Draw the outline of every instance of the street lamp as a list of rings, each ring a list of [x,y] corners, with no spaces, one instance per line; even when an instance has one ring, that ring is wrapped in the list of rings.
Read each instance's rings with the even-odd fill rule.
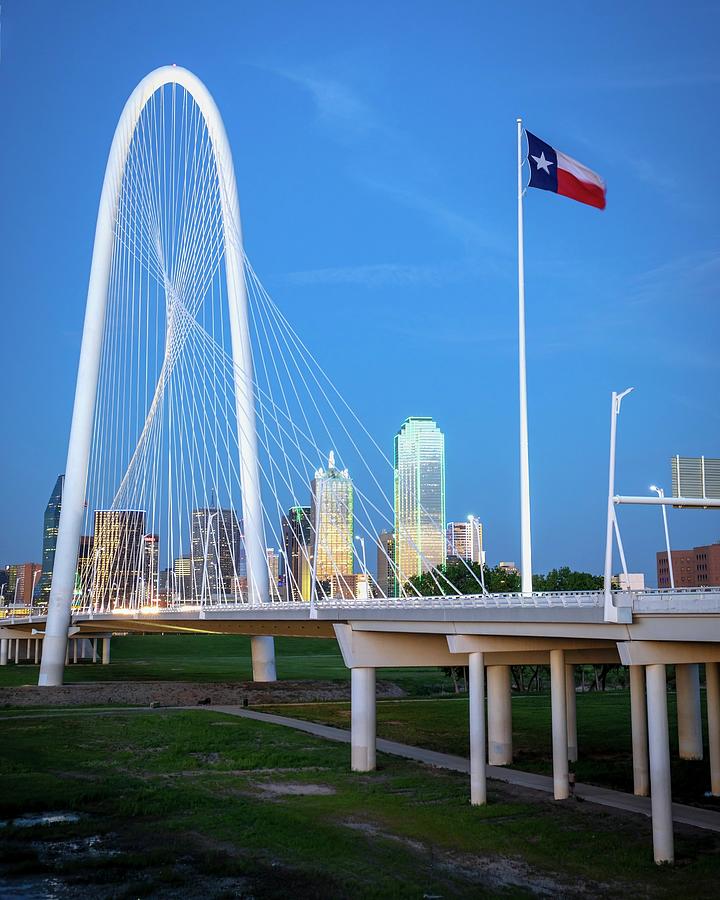
[[[361,564],[365,580],[366,590],[366,599],[370,599],[370,586],[368,573],[366,564],[365,543],[364,537],[359,535],[354,538],[360,543],[362,555]]]
[[[41,573],[41,569],[36,569],[33,574],[32,585],[31,591],[30,606],[32,606],[34,599],[35,585],[38,577]]]
[[[611,417],[610,440],[608,498],[606,534],[606,545],[604,574],[605,621],[617,621],[617,613],[612,604],[611,582],[612,578],[612,563],[613,531],[617,532],[617,527],[614,503],[614,497],[617,421],[620,411],[622,400],[635,389],[631,387],[620,393],[612,392],[611,401]]]
[[[472,563],[474,561],[473,556],[473,549],[476,537],[477,542],[480,570],[480,578],[483,595],[486,593],[484,574],[484,569],[483,554],[480,535],[480,524],[478,520],[473,514],[469,514],[467,518],[471,526],[470,558]]]
[[[668,564],[670,584],[671,589],[675,588],[673,565],[672,560],[667,515],[666,506],[661,503],[661,509],[662,513],[665,537],[668,560]],[[655,485],[651,485],[649,489],[657,493],[658,497],[662,500],[665,496],[663,488],[659,487]]]

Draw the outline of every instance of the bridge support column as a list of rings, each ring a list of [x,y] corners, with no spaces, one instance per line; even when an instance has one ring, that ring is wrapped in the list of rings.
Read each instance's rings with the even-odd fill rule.
[[[8,662],[9,644],[9,639],[3,637],[0,641],[0,666],[7,666]]]
[[[488,760],[491,765],[503,765],[512,763],[512,719],[511,696],[511,674],[509,666],[487,666],[488,739]]]
[[[364,667],[352,667],[351,672],[351,767],[353,771],[366,772],[376,769],[376,673],[374,668]]]
[[[102,665],[110,665],[110,637],[106,637],[102,639]]]
[[[92,638],[92,663],[97,663],[97,638]]]
[[[650,792],[650,784],[648,760],[648,724],[645,691],[645,672],[643,667],[638,665],[629,665],[630,684],[631,722],[634,795],[639,796],[648,796]]]
[[[575,671],[575,665],[566,665],[565,669],[566,677],[566,703],[567,725],[567,757],[569,762],[576,762],[578,758],[577,723],[576,704]]]
[[[705,664],[706,676],[706,691],[709,749],[711,784],[711,795],[720,797],[720,662],[711,662]]]
[[[664,664],[651,664],[646,667],[649,747],[651,790],[651,802],[654,858],[657,864],[674,862],[674,847],[672,811],[671,783],[666,673]]]
[[[469,719],[470,741],[470,792],[472,805],[484,805],[487,801],[486,778],[486,744],[485,693],[485,679],[484,656],[482,652],[471,652],[468,657],[469,669]]]
[[[550,650],[552,727],[553,775],[554,796],[556,800],[563,800],[569,798],[568,743],[567,712],[566,699],[566,677],[565,656],[564,649]]]
[[[39,664],[40,654],[40,639],[36,638],[34,642],[34,664],[37,665]]]
[[[16,638],[14,641],[14,655],[15,665],[19,664],[20,652],[20,639]]]
[[[251,647],[253,680],[256,682],[273,682],[277,680],[276,673],[274,646],[274,640],[272,636],[258,635],[251,637]]]
[[[703,758],[702,723],[700,696],[699,665],[695,664],[679,664],[675,666],[679,754],[681,759],[690,760],[699,760]]]

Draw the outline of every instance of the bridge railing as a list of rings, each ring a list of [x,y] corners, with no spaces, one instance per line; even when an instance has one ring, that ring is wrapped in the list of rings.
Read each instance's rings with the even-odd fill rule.
[[[529,608],[542,609],[586,609],[603,607],[603,591],[575,591],[571,592],[535,592],[531,595],[516,593],[362,599],[330,598],[316,601],[314,606],[317,610],[410,611],[414,610],[503,609]],[[720,613],[720,587],[652,589],[631,592],[615,591],[614,595],[630,598],[634,614],[678,613],[691,614]],[[160,616],[165,613],[197,612],[199,616],[213,612],[246,612],[251,616],[257,609],[246,602],[228,600],[216,603],[171,602],[155,605],[131,605],[109,608],[94,608],[88,605],[74,605],[72,617],[93,618],[104,618],[109,616],[120,621],[123,616],[131,617]],[[0,624],[44,622],[47,612],[47,606],[0,606]],[[261,610],[292,611],[306,610],[310,614],[311,604],[306,601],[291,601],[277,600],[260,605]]]

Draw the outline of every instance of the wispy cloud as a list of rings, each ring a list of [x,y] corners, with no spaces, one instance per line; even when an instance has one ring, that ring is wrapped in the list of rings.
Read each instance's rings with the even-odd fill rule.
[[[452,281],[462,280],[465,274],[462,267],[455,265],[418,265],[394,263],[379,263],[353,266],[324,268],[289,273],[282,278],[287,283],[297,285],[357,285],[367,287],[434,285],[446,284]]]
[[[717,300],[720,277],[720,249],[715,248],[679,256],[636,276],[630,286],[630,301],[638,306],[670,298],[675,302],[680,301],[685,305],[695,300]]]
[[[342,140],[375,131],[389,132],[379,121],[373,108],[348,84],[305,68],[292,69],[284,68],[270,68],[273,73],[286,79],[299,87],[311,97],[318,121],[332,131],[336,137]]]

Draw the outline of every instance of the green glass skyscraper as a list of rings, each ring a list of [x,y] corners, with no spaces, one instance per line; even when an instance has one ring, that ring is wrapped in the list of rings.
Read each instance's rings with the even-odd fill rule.
[[[57,538],[59,525],[64,479],[64,475],[60,474],[57,479],[52,493],[48,502],[44,516],[43,537],[42,572],[35,590],[35,595],[33,599],[40,603],[46,604],[49,600],[51,588]]]
[[[407,580],[431,569],[446,565],[445,511],[445,471],[444,436],[433,419],[428,417],[408,417],[395,437],[394,450],[395,573],[396,590],[400,590]]]

